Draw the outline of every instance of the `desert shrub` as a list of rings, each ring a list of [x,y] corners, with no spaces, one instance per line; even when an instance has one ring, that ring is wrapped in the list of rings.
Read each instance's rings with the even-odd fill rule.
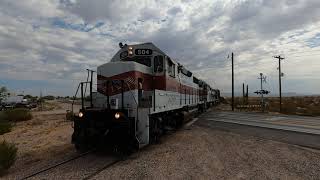
[[[296,104],[294,103],[284,102],[282,105],[282,113],[287,114],[296,114],[298,109]],[[299,113],[304,113],[302,112],[301,112]]]
[[[220,97],[220,102],[224,104],[227,104],[228,102],[224,97]]]
[[[287,114],[291,114],[309,116],[320,116],[320,98],[318,97],[282,97],[282,111],[281,113]],[[279,112],[279,97],[266,97],[266,100],[269,104],[268,111],[271,112]],[[260,97],[249,97],[249,104],[253,105],[258,104],[260,104]],[[236,105],[241,104],[241,98],[239,101],[239,98],[235,98],[235,103]],[[231,98],[226,98],[229,102],[230,103],[231,102]]]
[[[18,121],[23,121],[32,119],[32,115],[30,111],[30,110],[23,108],[15,108],[17,109],[13,109],[7,110],[3,112],[4,114],[4,118],[5,120],[17,122]]]
[[[279,110],[279,102],[273,101],[269,101],[269,111],[272,112],[278,112]]]
[[[8,121],[4,120],[0,120],[0,135],[4,134],[11,131],[12,125],[12,123]]]
[[[14,163],[16,159],[17,153],[17,149],[14,144],[6,143],[8,142],[4,141],[0,143],[0,174],[2,174],[11,167]]]
[[[314,106],[310,106],[312,107],[308,107],[307,111],[307,115],[314,116],[320,116],[320,107]]]
[[[7,120],[6,120],[4,112],[0,112],[0,135],[4,134],[5,133],[10,132],[12,127],[12,123]]]
[[[42,97],[42,99],[47,100],[54,100],[56,98],[54,96],[50,95]]]
[[[73,119],[73,112],[68,110],[67,109],[66,116],[66,120],[70,120],[71,122]]]

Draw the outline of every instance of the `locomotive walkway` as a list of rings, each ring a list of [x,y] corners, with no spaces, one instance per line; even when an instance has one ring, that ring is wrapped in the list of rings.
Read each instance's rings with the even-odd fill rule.
[[[245,112],[236,112],[216,111],[212,110],[200,116],[198,122],[195,124],[208,127],[221,129],[238,133],[242,133],[246,134],[284,142],[313,148],[320,149],[320,117],[310,117],[291,115],[273,115],[261,113]]]

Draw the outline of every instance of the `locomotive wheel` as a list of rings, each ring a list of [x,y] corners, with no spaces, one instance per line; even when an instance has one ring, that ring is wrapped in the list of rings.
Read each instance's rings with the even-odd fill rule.
[[[174,115],[175,127],[176,129],[180,129],[178,128],[182,127],[183,123],[183,119],[184,121],[183,116],[182,114],[178,114],[178,113]]]
[[[161,124],[160,120],[158,118],[155,118],[151,119],[151,129],[152,127],[150,135],[151,139],[150,137],[152,143],[156,144],[160,142],[160,138],[162,133]]]
[[[77,151],[80,152],[84,152],[88,150],[89,148],[89,146],[86,140],[83,132],[81,130],[79,133],[75,134],[72,135],[75,137],[73,137],[75,140],[74,144]]]
[[[125,157],[128,156],[137,151],[137,149],[130,141],[128,144],[122,145],[117,145],[113,147],[113,152],[114,152],[121,157]]]
[[[79,143],[77,143],[76,142],[75,147],[78,152],[85,152],[89,149],[87,145]]]

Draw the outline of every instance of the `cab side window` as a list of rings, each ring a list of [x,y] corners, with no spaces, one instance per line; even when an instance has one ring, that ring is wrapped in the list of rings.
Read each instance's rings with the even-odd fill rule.
[[[154,59],[154,72],[163,72],[163,64],[164,66],[163,56],[159,55],[157,56],[155,56]]]
[[[168,60],[168,65],[167,70],[169,75],[173,77],[175,77],[175,65],[171,60],[170,58],[166,59]]]

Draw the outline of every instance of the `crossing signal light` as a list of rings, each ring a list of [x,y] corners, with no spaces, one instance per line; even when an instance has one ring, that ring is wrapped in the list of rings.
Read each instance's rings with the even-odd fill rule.
[[[256,91],[253,93],[260,94],[269,94],[270,92],[271,91],[263,90],[259,90],[261,91]]]

